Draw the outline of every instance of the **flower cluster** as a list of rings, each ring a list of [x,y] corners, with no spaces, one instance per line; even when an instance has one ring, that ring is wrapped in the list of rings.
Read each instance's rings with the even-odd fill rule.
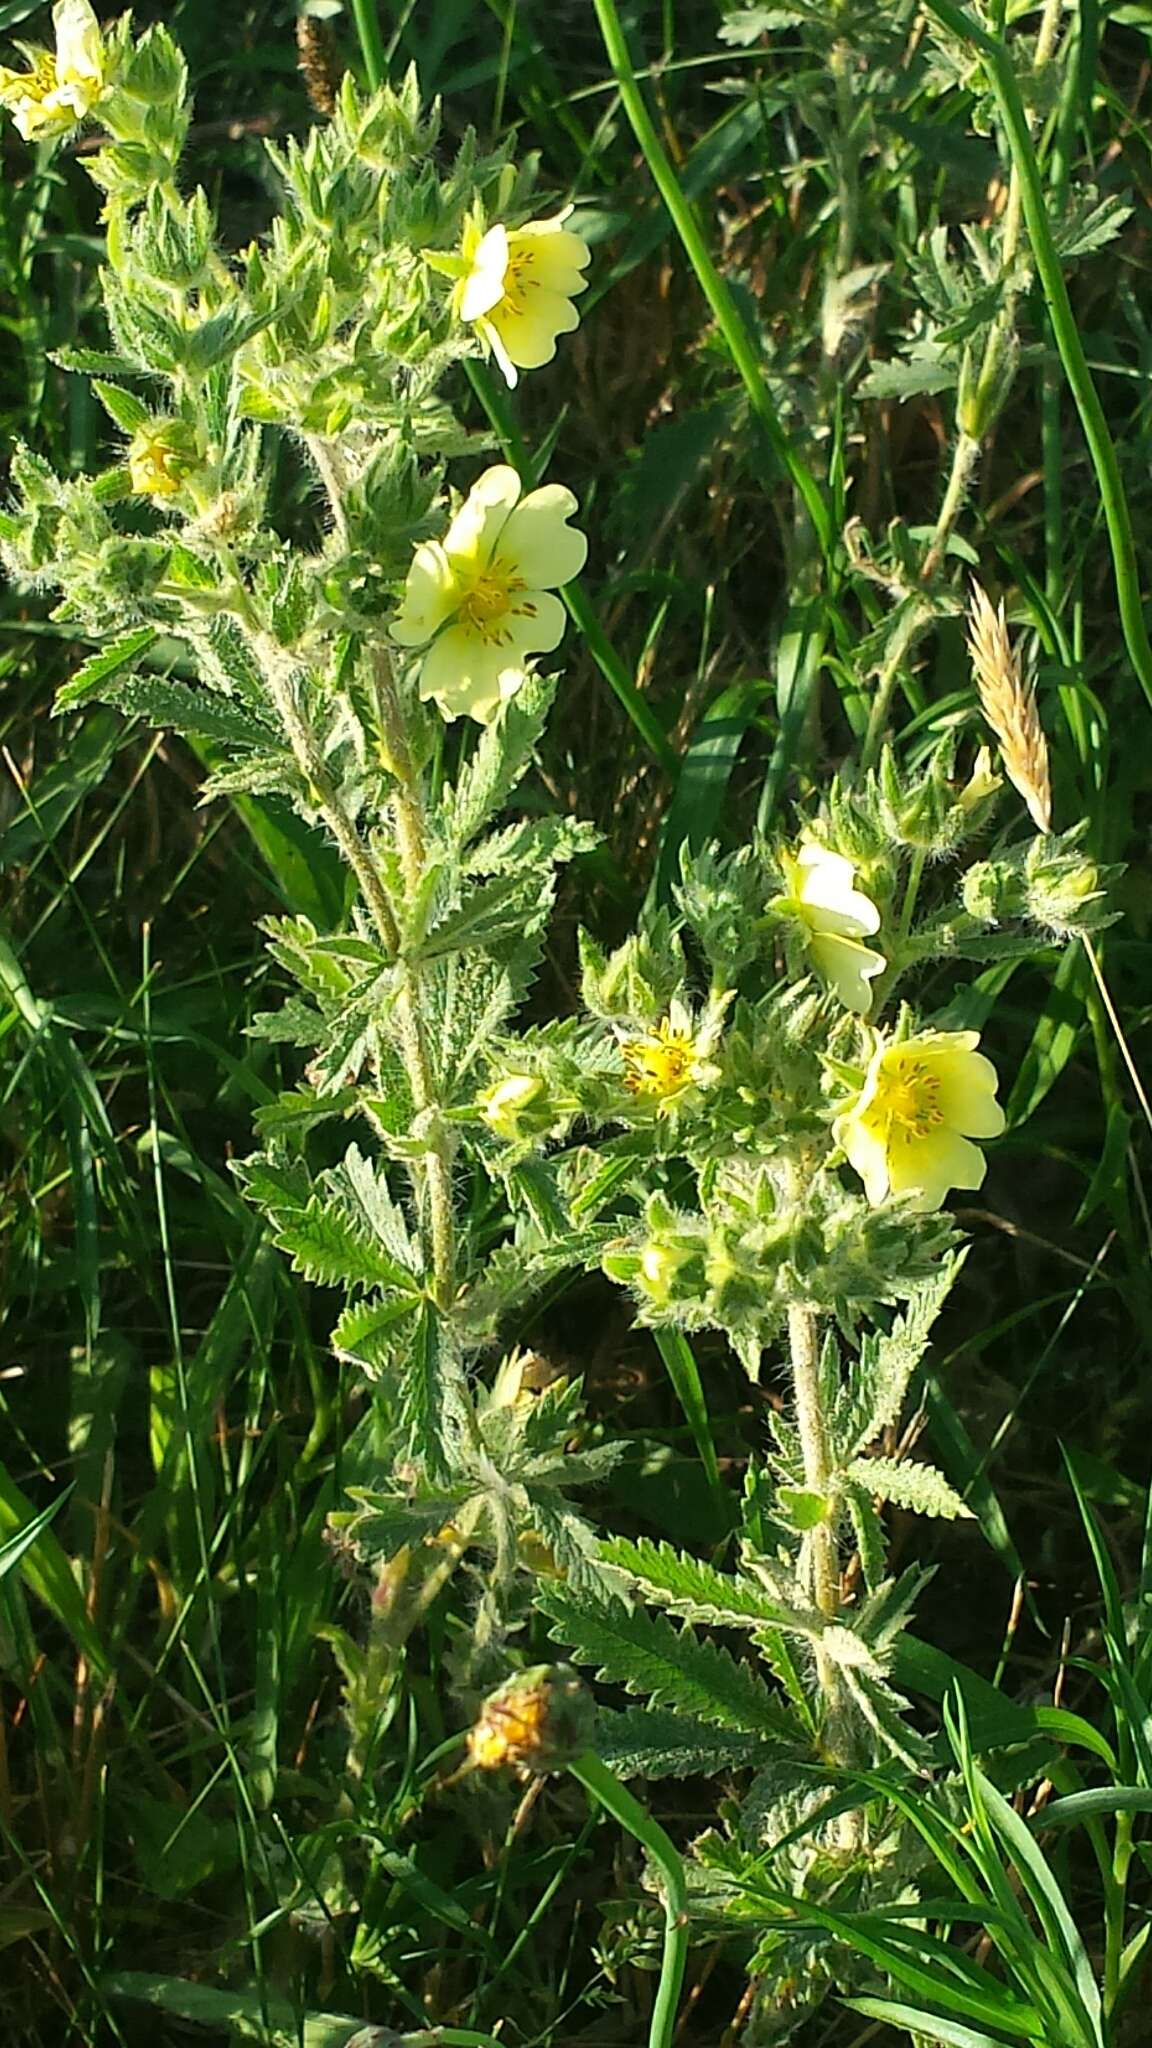
[[[38,46],[21,45],[30,67],[23,72],[0,67],[0,104],[10,113],[21,136],[31,142],[49,141],[70,133],[95,107],[108,86],[106,53],[99,26],[89,0],[59,0],[53,10],[54,52]]]

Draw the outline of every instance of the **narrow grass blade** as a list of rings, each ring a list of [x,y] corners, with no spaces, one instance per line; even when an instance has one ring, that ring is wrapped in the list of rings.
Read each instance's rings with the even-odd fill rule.
[[[656,1342],[678,1400],[690,1428],[709,1483],[718,1495],[723,1496],[723,1492],[709,1414],[698,1365],[688,1340],[680,1330],[666,1328],[653,1331]]]

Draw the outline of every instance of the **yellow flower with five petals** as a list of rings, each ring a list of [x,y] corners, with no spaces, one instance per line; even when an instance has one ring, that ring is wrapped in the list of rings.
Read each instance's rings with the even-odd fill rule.
[[[571,301],[587,288],[583,274],[591,255],[583,239],[564,226],[572,207],[546,220],[531,221],[513,230],[497,222],[484,233],[473,219],[466,224],[459,258],[460,272],[452,294],[452,308],[460,320],[473,326],[487,353],[494,357],[510,387],[517,385],[519,370],[540,367],[555,358],[557,337],[578,327],[578,315]]]
[[[10,112],[21,137],[30,142],[46,141],[69,133],[91,110],[103,93],[107,82],[105,49],[98,22],[88,0],[59,0],[53,11],[56,52],[23,45],[31,68],[20,73],[0,66],[0,104]]]
[[[857,885],[853,861],[812,840],[802,842],[795,854],[785,854],[782,862],[788,894],[775,906],[793,916],[802,928],[805,948],[816,972],[845,1008],[861,1016],[867,1015],[874,997],[870,983],[886,969],[886,958],[862,942],[880,930],[880,914],[875,904]]]
[[[528,656],[556,649],[567,621],[563,605],[554,592],[580,573],[587,555],[587,539],[566,523],[578,507],[574,495],[561,485],[546,485],[521,498],[522,482],[513,468],[498,464],[482,474],[441,540],[419,545],[408,573],[403,603],[390,629],[393,640],[407,648],[428,647],[420,671],[419,696],[434,701],[447,721],[465,714],[486,725],[524,683]]]
[[[980,1033],[929,1031],[899,1041],[878,1040],[861,1089],[833,1121],[833,1136],[864,1183],[867,1200],[876,1207],[890,1196],[907,1196],[918,1211],[938,1209],[950,1187],[975,1191],[984,1183],[986,1158],[973,1140],[998,1137],[1005,1128],[1005,1113],[996,1099],[997,1075],[992,1063],[977,1051]]]

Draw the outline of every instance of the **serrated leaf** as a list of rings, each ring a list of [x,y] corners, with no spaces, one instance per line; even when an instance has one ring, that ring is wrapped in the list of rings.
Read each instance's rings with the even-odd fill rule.
[[[358,1286],[366,1288],[395,1288],[412,1295],[414,1276],[337,1203],[328,1196],[315,1195],[295,1215],[276,1218],[275,1243],[291,1257],[293,1269],[318,1284]]]
[[[123,679],[104,692],[107,701],[128,716],[140,717],[155,727],[251,749],[266,748],[275,736],[270,729],[218,696],[170,679],[133,675]]]
[[[431,1302],[422,1304],[408,1355],[402,1364],[397,1391],[401,1425],[409,1455],[421,1461],[432,1480],[447,1479],[457,1462],[456,1452],[465,1428],[465,1388],[462,1362],[455,1333],[442,1321]]]
[[[926,1463],[882,1457],[856,1460],[848,1469],[848,1478],[874,1496],[915,1513],[942,1519],[974,1519],[972,1512],[938,1471]]]
[[[887,1332],[866,1334],[861,1343],[859,1357],[849,1361],[844,1387],[832,1413],[831,1434],[837,1463],[845,1467],[899,1418],[910,1381],[927,1348],[935,1322],[963,1263],[963,1253],[946,1257],[935,1274],[919,1285]]]
[[[791,1744],[798,1739],[796,1724],[752,1669],[736,1661],[727,1650],[696,1637],[687,1623],[678,1633],[664,1617],[626,1606],[621,1599],[558,1586],[541,1586],[536,1605],[556,1624],[555,1632],[579,1662],[594,1666],[602,1681],[621,1684],[630,1693],[647,1695],[655,1706],[669,1706],[696,1719]]]
[[[639,1584],[647,1596],[688,1619],[710,1626],[744,1629],[780,1628],[812,1639],[821,1633],[822,1619],[816,1611],[803,1612],[758,1590],[750,1581],[722,1573],[665,1542],[609,1538],[601,1545],[601,1557]]]
[[[885,399],[906,400],[916,396],[938,394],[955,387],[958,381],[958,365],[932,360],[913,360],[874,364],[858,387],[857,395],[862,398],[880,400]]]
[[[68,712],[104,695],[104,685],[134,663],[159,637],[153,627],[141,627],[128,634],[100,652],[87,659],[57,693],[54,708],[57,713]]]
[[[643,1707],[614,1712],[603,1709],[597,1719],[594,1744],[598,1756],[623,1778],[642,1776],[653,1779],[705,1775],[756,1763],[765,1751],[760,1737],[735,1730],[727,1730],[665,1710]]]
[[[482,733],[473,756],[460,775],[457,786],[445,804],[445,832],[460,850],[471,842],[507,800],[525,772],[545,726],[556,688],[555,678],[531,677]]]

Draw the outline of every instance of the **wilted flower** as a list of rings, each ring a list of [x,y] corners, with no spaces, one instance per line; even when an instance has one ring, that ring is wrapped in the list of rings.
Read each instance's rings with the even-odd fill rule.
[[[460,274],[452,295],[453,310],[461,320],[474,326],[486,350],[494,356],[510,388],[518,384],[518,370],[540,367],[555,358],[557,335],[576,329],[579,319],[571,300],[587,288],[583,274],[591,255],[583,239],[563,226],[571,207],[550,219],[529,222],[514,230],[497,223],[483,233],[473,220],[466,224],[459,260]]]
[[[960,791],[958,800],[962,809],[967,813],[977,810],[989,801],[1002,786],[1002,779],[994,770],[991,751],[987,746],[980,746],[968,781]]]
[[[578,508],[574,495],[561,485],[546,485],[521,498],[522,482],[513,468],[498,464],[481,475],[441,541],[418,546],[408,575],[403,602],[391,628],[392,637],[403,646],[416,648],[431,642],[420,669],[420,697],[434,700],[446,720],[465,714],[486,725],[523,684],[529,655],[554,651],[564,633],[565,610],[555,591],[581,572],[588,551],[585,536],[565,523]]]
[[[950,1188],[978,1189],[987,1171],[984,1156],[973,1140],[997,1137],[1005,1127],[1005,1114],[996,1099],[997,1075],[990,1061],[978,1052],[979,1033],[929,1031],[905,1040],[877,1045],[861,1090],[833,1121],[833,1136],[863,1181],[869,1203],[879,1205],[888,1195],[909,1196],[921,1212],[938,1208]]]
[[[476,1768],[489,1771],[510,1764],[540,1772],[562,1768],[590,1745],[594,1719],[592,1698],[579,1676],[567,1665],[533,1667],[515,1675],[486,1700],[468,1738],[471,1761]]]
[[[815,842],[807,840],[794,855],[785,855],[783,865],[789,894],[776,905],[796,919],[803,928],[805,948],[820,978],[832,989],[843,1006],[861,1016],[868,1014],[874,994],[870,984],[887,966],[886,958],[861,942],[880,930],[880,913],[869,897],[857,888],[853,861]]]
[[[655,1105],[661,1117],[683,1102],[689,1094],[714,1080],[718,1071],[709,1058],[719,1036],[728,999],[713,1003],[699,1025],[687,1005],[674,997],[667,1015],[650,1030],[620,1039],[626,1085],[632,1094]]]
[[[99,26],[89,0],[59,0],[53,11],[56,52],[23,45],[31,68],[21,73],[0,66],[0,104],[10,112],[23,139],[34,142],[52,139],[68,133],[84,118],[102,95],[106,82],[106,56]]]
[[[198,465],[198,455],[193,434],[187,425],[180,421],[150,421],[134,434],[126,453],[131,487],[136,494],[157,497],[171,496],[179,491],[184,481]]]

